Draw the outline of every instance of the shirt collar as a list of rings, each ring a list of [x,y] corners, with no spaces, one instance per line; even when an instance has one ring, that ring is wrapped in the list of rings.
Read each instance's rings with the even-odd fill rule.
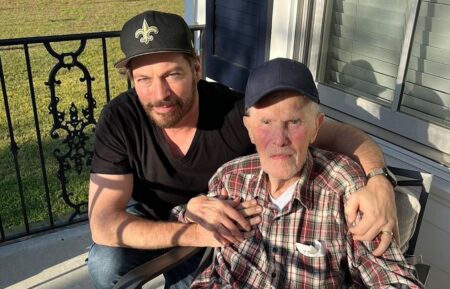
[[[300,177],[297,183],[296,189],[294,193],[293,198],[298,199],[303,206],[308,209],[313,209],[314,193],[314,187],[311,181],[311,176],[313,169],[314,163],[312,154],[308,148],[307,157],[305,163],[302,169]]]

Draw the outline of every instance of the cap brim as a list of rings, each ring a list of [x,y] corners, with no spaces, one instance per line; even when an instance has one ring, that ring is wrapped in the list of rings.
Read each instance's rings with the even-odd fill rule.
[[[115,63],[114,67],[117,68],[125,68],[129,62],[130,61],[134,58],[142,56],[151,54],[160,53],[176,52],[185,53],[193,55],[195,55],[195,51],[193,50],[188,50],[178,49],[180,50],[175,49],[171,49],[171,50],[156,51],[152,51],[138,54],[127,57],[120,60]]]

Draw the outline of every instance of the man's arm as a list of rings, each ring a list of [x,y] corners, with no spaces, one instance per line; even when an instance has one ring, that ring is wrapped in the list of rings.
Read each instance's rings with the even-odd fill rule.
[[[315,146],[326,150],[335,151],[349,156],[360,164],[366,174],[376,168],[384,167],[385,165],[383,154],[378,145],[366,134],[362,131],[352,126],[334,121],[330,120],[326,120],[321,127],[318,135],[314,143]]]
[[[397,217],[393,187],[385,177],[381,176],[371,178],[368,182],[367,186],[354,193],[349,200],[346,206],[346,212],[349,222],[352,223],[356,220],[358,210],[363,213],[361,221],[349,229],[353,235],[356,240],[373,240],[381,231],[387,231],[394,232],[394,236],[398,239]],[[352,157],[355,161],[359,162],[366,174],[376,168],[380,168],[385,166],[385,164],[382,152],[376,143],[366,134],[360,130],[352,126],[333,121],[326,120],[321,127],[314,145],[323,149],[339,152]],[[382,238],[379,247],[372,253],[377,256],[382,254],[390,244],[392,237],[388,234],[382,234]]]
[[[163,222],[147,220],[133,215],[126,212],[126,208],[131,196],[133,181],[133,176],[130,174],[123,175],[91,174],[89,189],[89,220],[92,237],[94,242],[102,245],[128,247],[146,249],[153,249],[166,248],[176,246],[199,246],[197,247],[210,246],[215,247],[220,245],[211,232],[206,230],[197,224],[186,224],[175,222]]]

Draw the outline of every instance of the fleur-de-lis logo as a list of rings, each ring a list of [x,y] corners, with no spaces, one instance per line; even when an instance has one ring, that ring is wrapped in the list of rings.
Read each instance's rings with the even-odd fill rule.
[[[151,35],[151,33],[158,34],[159,30],[156,26],[149,26],[145,19],[144,19],[142,28],[136,30],[135,34],[135,38],[140,38],[140,42],[143,43],[147,44],[154,39],[153,35]],[[141,39],[140,37],[141,35]]]

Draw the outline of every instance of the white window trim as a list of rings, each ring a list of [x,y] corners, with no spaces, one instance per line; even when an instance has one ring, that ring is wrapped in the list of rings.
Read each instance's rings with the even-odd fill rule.
[[[413,42],[413,37],[416,21],[419,14],[419,10],[421,1],[419,0],[415,0],[413,3],[406,28],[405,35],[405,39],[402,46],[401,58],[400,60],[397,78],[396,85],[395,95],[392,103],[392,107],[393,111],[399,110],[401,103],[401,98],[403,93],[403,89],[400,89],[405,81],[406,76],[408,67],[408,63],[410,58],[411,49]]]
[[[206,0],[184,0],[184,18],[188,25],[204,25],[206,22]]]
[[[270,53],[269,58],[272,59],[279,57],[294,58],[295,31],[297,26],[298,10],[299,0],[273,0],[272,19],[272,25],[270,45]]]

